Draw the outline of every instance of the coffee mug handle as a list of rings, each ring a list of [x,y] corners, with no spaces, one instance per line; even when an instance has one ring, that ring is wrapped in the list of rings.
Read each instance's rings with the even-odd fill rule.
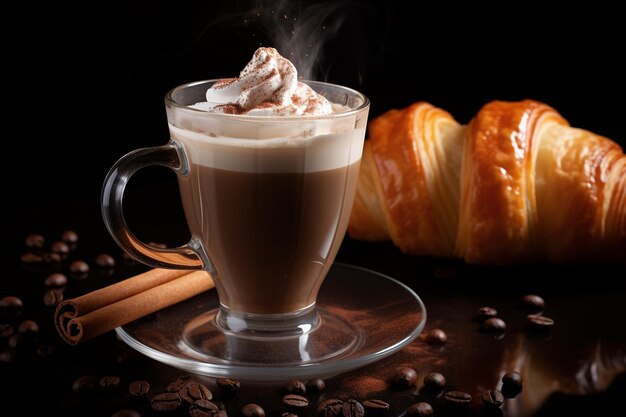
[[[156,147],[138,149],[122,156],[109,171],[104,182],[101,198],[101,205],[104,222],[109,232],[120,247],[137,260],[149,266],[161,268],[178,269],[203,269],[203,263],[202,258],[199,254],[201,250],[199,245],[195,245],[193,240],[179,247],[170,249],[163,249],[148,245],[139,240],[129,229],[123,215],[122,202],[125,188],[130,177],[137,171],[142,168],[153,165],[158,165],[168,167],[181,174],[185,174],[186,166],[183,152],[176,143],[171,140],[168,144]]]

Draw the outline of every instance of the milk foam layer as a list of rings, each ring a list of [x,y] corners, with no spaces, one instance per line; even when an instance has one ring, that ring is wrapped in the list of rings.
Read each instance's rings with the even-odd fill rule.
[[[351,130],[327,131],[305,138],[301,137],[277,137],[263,140],[235,138],[202,133],[178,128],[170,124],[170,136],[184,147],[190,163],[220,169],[243,172],[270,173],[315,172],[345,167],[360,160],[362,152],[365,129],[364,125],[354,129],[354,119]]]
[[[307,85],[298,81],[297,71],[295,67],[290,61],[279,54],[275,48],[257,48],[251,60],[241,72],[238,78],[220,81],[206,91],[206,102],[196,103],[193,108],[217,113],[244,114],[258,116],[288,116],[311,115],[326,115],[340,109],[335,107],[325,98],[317,93]]]

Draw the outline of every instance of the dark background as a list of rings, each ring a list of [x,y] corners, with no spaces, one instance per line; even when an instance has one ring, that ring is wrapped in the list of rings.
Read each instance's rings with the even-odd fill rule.
[[[138,147],[161,145],[168,141],[163,95],[172,87],[195,80],[237,75],[260,44],[291,50],[272,36],[272,32],[290,32],[292,17],[297,19],[297,34],[303,45],[298,51],[318,58],[314,78],[347,85],[366,93],[372,101],[370,119],[391,108],[402,107],[422,99],[448,110],[460,123],[467,123],[480,107],[492,99],[511,100],[531,98],[551,104],[575,126],[585,128],[625,144],[626,132],[623,122],[625,86],[623,56],[626,35],[619,11],[587,5],[583,8],[571,7],[553,12],[526,2],[509,11],[495,6],[460,7],[445,3],[427,7],[420,2],[381,0],[344,2],[145,1],[89,2],[82,6],[24,4],[9,19],[16,19],[18,30],[5,36],[6,103],[10,105],[4,139],[10,150],[4,153],[5,162],[16,162],[18,170],[10,170],[4,182],[6,195],[18,203],[10,207],[19,211],[25,206],[83,196],[97,197],[108,168],[123,154]],[[151,173],[137,175],[136,184],[175,179],[166,169],[154,168]],[[319,46],[317,53],[306,44],[313,42]]]

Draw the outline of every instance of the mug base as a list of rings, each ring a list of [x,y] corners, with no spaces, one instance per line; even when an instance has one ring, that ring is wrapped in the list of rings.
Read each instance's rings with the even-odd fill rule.
[[[316,305],[299,319],[302,327],[270,333],[225,328],[216,291],[210,291],[116,329],[120,338],[131,347],[148,356],[164,363],[190,372],[213,377],[228,377],[252,380],[281,380],[296,378],[328,377],[363,366],[388,356],[404,347],[416,338],[423,329],[426,321],[426,310],[420,298],[408,287],[392,278],[370,270],[345,264],[334,263],[320,290]]]

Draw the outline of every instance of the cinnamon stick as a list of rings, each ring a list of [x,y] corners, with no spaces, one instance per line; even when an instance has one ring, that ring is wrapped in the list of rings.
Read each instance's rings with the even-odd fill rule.
[[[144,316],[177,303],[214,287],[214,283],[210,275],[204,271],[195,271],[173,270],[156,268],[112,285],[92,292],[76,298],[67,300],[59,304],[55,312],[55,324],[58,332],[62,339],[69,344],[74,345],[99,335]]]

